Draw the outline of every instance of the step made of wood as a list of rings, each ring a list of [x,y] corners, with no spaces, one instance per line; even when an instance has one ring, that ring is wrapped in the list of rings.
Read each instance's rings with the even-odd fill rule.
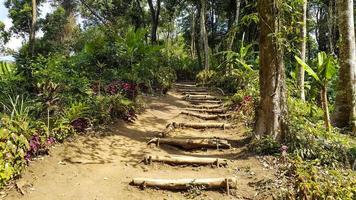
[[[188,164],[193,165],[214,165],[218,167],[225,166],[228,164],[228,160],[214,157],[202,157],[190,156],[170,155],[161,156],[159,155],[155,155],[149,154],[151,155],[145,155],[144,160],[145,164],[150,164],[153,162],[158,162],[178,165],[184,165]]]

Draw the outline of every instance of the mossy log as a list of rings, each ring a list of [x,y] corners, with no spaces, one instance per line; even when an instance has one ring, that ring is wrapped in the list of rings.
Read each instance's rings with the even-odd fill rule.
[[[153,162],[159,162],[171,164],[176,165],[182,165],[186,164],[193,165],[214,165],[218,167],[225,166],[227,166],[229,160],[225,159],[216,158],[208,157],[198,157],[188,156],[168,155],[164,156],[154,155],[145,155],[144,160],[145,164],[150,164]]]
[[[147,187],[153,187],[162,189],[173,190],[187,190],[192,188],[193,187],[198,187],[204,189],[219,189],[221,188],[226,189],[229,195],[229,189],[233,189],[237,188],[237,182],[236,178],[216,178],[194,179],[163,179],[141,178],[135,178],[131,181],[131,185],[138,186],[142,187],[141,188],[141,189],[145,189]]]
[[[199,149],[207,148],[218,149],[227,149],[231,148],[231,144],[225,139],[213,138],[202,139],[184,138],[152,138],[147,144],[149,145],[153,143],[159,146],[160,144],[164,144],[178,147],[186,150]]]

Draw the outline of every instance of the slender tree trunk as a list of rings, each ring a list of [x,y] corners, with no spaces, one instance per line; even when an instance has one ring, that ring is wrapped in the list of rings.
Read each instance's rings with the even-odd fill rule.
[[[235,17],[234,22],[228,34],[228,41],[227,50],[232,50],[233,45],[236,35],[238,28],[239,22],[240,8],[241,4],[241,0],[236,0],[236,4]]]
[[[338,6],[340,41],[340,47],[339,45],[340,53],[340,63],[339,82],[335,105],[335,111],[333,114],[333,121],[336,127],[341,127],[352,126],[354,134],[356,131],[356,66],[355,30],[354,25],[353,0],[337,0]]]
[[[334,39],[334,31],[333,31],[335,26],[334,13],[334,6],[335,0],[329,0],[328,9],[327,26],[328,24],[328,37],[329,49],[330,53],[334,55],[335,54]]]
[[[329,110],[328,104],[327,89],[327,85],[325,84],[322,89],[321,91],[321,95],[322,107],[324,111],[324,117],[325,127],[327,131],[330,131],[331,130],[331,126]]]
[[[305,63],[306,59],[306,52],[307,34],[307,4],[308,4],[307,0],[304,0],[303,5],[303,15],[302,19],[301,36],[302,38],[300,50],[301,53],[300,57]],[[304,102],[305,98],[304,81],[305,76],[305,72],[303,67],[301,66],[299,66],[298,73],[298,86],[300,90],[300,97]]]
[[[31,55],[33,56],[34,54],[34,49],[36,33],[37,14],[37,4],[36,0],[32,0],[32,16],[30,32],[29,39],[29,50]]]
[[[258,9],[260,17],[260,86],[260,100],[259,107],[257,111],[257,118],[255,130],[256,137],[260,137],[264,135],[270,135],[275,139],[279,141],[283,140],[285,136],[285,116],[287,113],[286,105],[285,82],[285,69],[283,59],[283,45],[278,43],[275,37],[279,32],[281,27],[281,23],[278,18],[280,0],[258,0]]]
[[[148,0],[148,2],[151,14],[151,24],[152,22],[151,29],[151,42],[152,44],[156,44],[157,42],[157,31],[159,23],[160,8],[161,4],[161,0],[156,0],[156,8],[154,8],[152,0]]]
[[[191,11],[192,13],[192,19],[191,24],[192,22],[191,31],[191,55],[194,60],[196,56],[195,54],[196,52],[195,48],[196,48],[195,44],[196,36],[196,18],[195,9],[193,6]]]
[[[210,67],[209,58],[209,50],[208,37],[206,29],[206,15],[207,9],[206,0],[200,0],[200,13],[200,32],[201,40],[203,48],[204,54],[204,67],[207,71]]]
[[[196,3],[197,9],[197,14],[195,24],[198,25],[195,30],[198,35],[198,37],[196,37],[195,45],[196,47],[196,53],[198,61],[199,69],[203,69],[203,62],[202,51],[203,47],[200,27],[200,23],[201,5],[198,3]]]

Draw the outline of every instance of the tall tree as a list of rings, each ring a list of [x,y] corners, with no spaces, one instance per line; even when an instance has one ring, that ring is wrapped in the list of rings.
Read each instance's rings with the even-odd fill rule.
[[[36,0],[32,0],[32,5],[31,3],[32,9],[32,15],[30,31],[29,42],[29,47],[31,55],[35,54],[34,53],[34,49],[36,33],[37,16],[37,4]]]
[[[257,113],[255,132],[257,137],[260,137],[264,135],[270,135],[275,139],[280,141],[283,139],[285,132],[285,121],[284,119],[287,112],[286,106],[285,83],[285,68],[283,58],[283,48],[278,39],[281,27],[281,20],[279,14],[280,13],[281,1],[277,0],[258,0],[258,10],[260,17],[260,72],[259,76],[260,86],[260,101]]]
[[[238,31],[239,19],[240,12],[241,0],[235,0],[235,13],[234,20],[233,24],[228,33],[228,40],[227,49],[230,50],[232,49],[235,38]]]
[[[159,23],[159,18],[161,6],[161,0],[156,0],[156,6],[153,5],[153,0],[148,0],[148,4],[150,9],[151,17],[151,40],[152,44],[158,43],[157,42],[157,31]]]
[[[353,0],[337,0],[339,17],[340,44],[339,46],[340,52],[339,59],[340,57],[340,65],[339,86],[336,98],[335,107],[335,111],[333,114],[333,121],[336,126],[341,127],[352,126],[354,134],[356,131],[356,65],[355,34],[354,21]]]
[[[208,70],[210,68],[209,49],[208,36],[206,28],[206,20],[207,4],[206,0],[200,0],[200,40],[203,48],[204,56],[204,68]]]
[[[196,44],[195,46],[196,38],[196,10],[194,6],[192,6],[191,9],[191,55],[194,60],[196,56]]]
[[[307,6],[308,2],[307,0],[303,0],[303,7],[302,11],[303,15],[302,16],[301,35],[301,40],[302,38],[300,49],[300,57],[305,63],[306,57],[306,52],[307,34]],[[298,85],[300,89],[300,97],[304,102],[305,98],[304,81],[305,76],[305,72],[303,67],[301,66],[299,66],[298,71]]]

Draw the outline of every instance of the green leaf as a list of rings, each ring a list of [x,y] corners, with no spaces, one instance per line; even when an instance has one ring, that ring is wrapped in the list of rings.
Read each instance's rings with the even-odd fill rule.
[[[320,78],[318,76],[311,67],[308,66],[310,65],[308,65],[297,56],[295,56],[296,61],[297,59],[298,64],[300,64],[309,75],[313,77],[316,81],[320,82]]]

